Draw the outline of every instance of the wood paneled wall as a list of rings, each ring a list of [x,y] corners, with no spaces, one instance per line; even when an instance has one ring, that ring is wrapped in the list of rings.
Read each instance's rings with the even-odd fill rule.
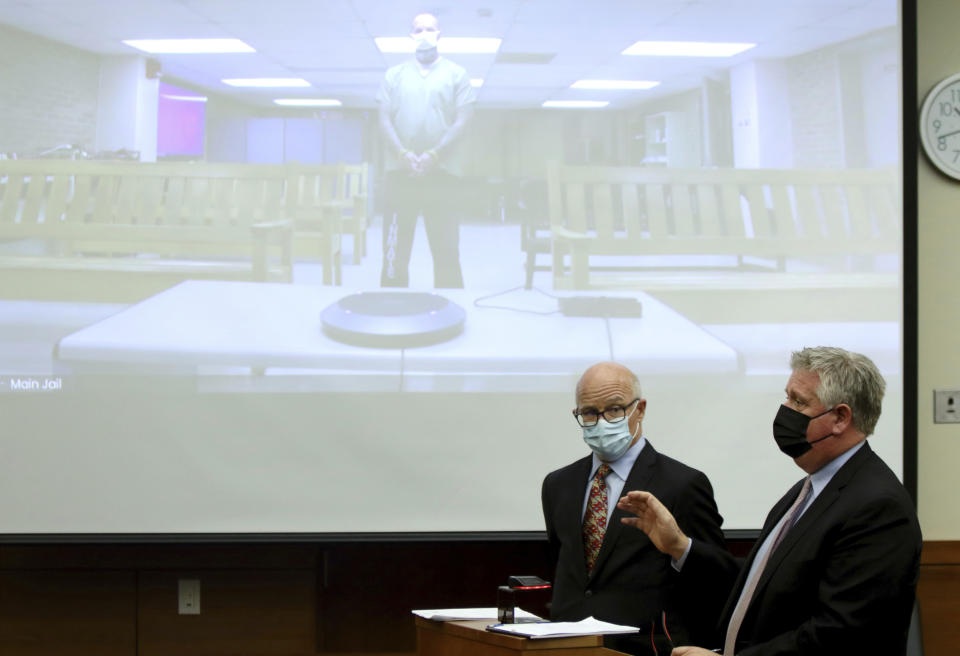
[[[957,653],[960,642],[960,542],[956,541],[924,542],[918,593],[922,622],[925,656],[952,656]]]
[[[524,541],[353,543],[320,544],[32,545],[0,545],[0,656],[212,656],[411,653],[416,649],[411,609],[495,605],[496,588],[512,574],[535,574],[548,578],[545,541]],[[178,615],[177,604],[178,579],[200,579],[200,615]]]
[[[0,656],[78,655],[128,656],[254,654],[298,655],[316,653],[316,573],[317,551],[316,547],[217,545],[190,546],[64,545],[0,547]],[[200,615],[178,615],[177,584],[179,578],[195,578],[201,581]]]
[[[415,650],[415,634],[410,609],[495,605],[495,590],[510,574],[534,574],[549,578],[544,541],[526,541],[337,543],[333,544],[15,545],[0,546],[0,656],[163,656],[409,654]],[[926,543],[919,590],[926,656],[954,655],[960,637],[960,542]],[[190,577],[201,580],[200,615],[177,614],[177,580]],[[733,552],[742,554],[748,543],[730,543]]]

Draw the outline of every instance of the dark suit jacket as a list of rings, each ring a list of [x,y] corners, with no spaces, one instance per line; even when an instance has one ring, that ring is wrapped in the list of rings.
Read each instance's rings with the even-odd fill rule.
[[[918,575],[922,537],[912,501],[894,474],[866,443],[838,471],[789,532],[770,559],[760,579],[737,637],[736,656],[861,654],[903,656]],[[726,551],[695,541],[683,569],[683,582],[702,586],[713,580],[730,592],[714,641],[706,646],[722,646],[728,622],[758,547],[797,497],[802,481],[793,486],[770,511],[760,537],[742,568]]]
[[[551,617],[559,621],[575,621],[591,616],[601,620],[641,627],[649,644],[650,625],[655,622],[660,634],[661,612],[666,611],[668,628],[674,640],[689,644],[685,638],[701,637],[704,627],[709,633],[715,621],[715,613],[707,622],[693,603],[683,607],[675,597],[673,586],[679,575],[670,565],[670,557],[659,552],[642,531],[620,524],[625,511],[616,509],[610,520],[593,573],[588,578],[585,562],[581,514],[592,461],[591,455],[547,475],[542,485],[542,502],[551,555],[555,563]],[[699,541],[722,549],[724,542],[721,526],[722,519],[717,510],[711,485],[704,474],[657,452],[648,441],[640,453],[625,483],[623,491],[646,490],[656,495],[675,516],[682,530]]]

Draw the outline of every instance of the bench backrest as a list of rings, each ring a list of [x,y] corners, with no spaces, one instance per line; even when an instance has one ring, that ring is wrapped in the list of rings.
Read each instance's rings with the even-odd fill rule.
[[[35,238],[48,239],[47,252],[62,255],[74,253],[149,253],[172,256],[249,256],[254,225],[294,220],[294,245],[311,257],[326,252],[328,244],[337,244],[341,228],[336,216],[347,211],[357,215],[354,203],[362,196],[350,197],[367,188],[367,166],[334,164],[310,167],[291,165],[111,162],[59,160],[0,160],[0,240]],[[339,198],[351,198],[348,211],[330,202]]]
[[[156,226],[248,227],[253,223],[282,219],[286,173],[285,168],[265,165],[219,165],[188,163],[108,163],[81,161],[8,160],[0,162],[0,185],[3,189],[0,199],[0,229],[15,224],[44,226],[90,224],[110,224]]]
[[[337,203],[340,208],[352,207],[355,198],[366,198],[368,187],[368,163],[355,164],[290,165],[287,186],[289,198],[297,205],[305,208],[322,206],[331,203]]]
[[[548,200],[551,228],[587,235],[591,252],[603,253],[605,243],[621,254],[630,241],[647,253],[691,252],[698,244],[710,252],[738,252],[748,247],[765,255],[789,254],[794,246],[816,246],[820,252],[896,252],[900,245],[896,178],[893,170],[831,170],[695,169],[562,166],[551,162],[548,168]]]

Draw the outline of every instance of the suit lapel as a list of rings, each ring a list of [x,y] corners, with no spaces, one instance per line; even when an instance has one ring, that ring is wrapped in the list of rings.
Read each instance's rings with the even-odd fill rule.
[[[869,445],[865,444],[862,448],[836,472],[828,484],[816,498],[788,532],[777,549],[770,557],[754,592],[754,599],[758,598],[764,588],[795,546],[806,536],[810,534],[825,511],[840,498],[843,489],[865,460],[869,452]],[[790,498],[794,500],[799,489]]]
[[[839,489],[829,484],[816,498],[796,522],[788,531],[775,551],[771,554],[758,582],[753,596],[756,600],[783,562],[787,558],[794,547],[817,521],[824,511],[832,505],[839,497]],[[793,494],[794,500],[797,494]]]
[[[759,536],[748,554],[733,588],[737,593],[729,597],[721,615],[722,621],[721,627],[724,632],[746,582],[747,577],[760,547],[792,504],[802,486],[802,480],[794,485],[777,503],[769,513]],[[769,564],[766,571],[770,572]]]
[[[568,491],[572,498],[571,503],[566,504],[570,513],[566,519],[582,536],[583,512],[583,508],[584,496],[587,492],[587,487],[590,476],[592,463],[592,457],[587,457],[579,461],[575,473],[575,484],[571,485]]]
[[[627,477],[623,487],[623,493],[633,490],[640,490],[647,489],[653,474],[658,455],[648,440],[637,458]],[[619,508],[615,508],[609,520],[599,554],[592,573],[588,579],[592,580],[602,568],[605,560],[612,551],[623,529],[623,524],[619,520],[627,514]]]
[[[585,549],[583,541],[583,503],[592,464],[592,457],[588,456],[577,462],[564,482],[562,492],[563,498],[559,505],[563,510],[560,520],[562,524],[557,528],[558,532],[564,535],[574,536],[580,545],[578,562],[570,564],[577,579],[583,586],[587,579],[585,556]]]

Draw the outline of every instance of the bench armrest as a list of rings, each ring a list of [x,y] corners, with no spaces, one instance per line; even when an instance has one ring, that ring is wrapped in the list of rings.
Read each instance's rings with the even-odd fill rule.
[[[293,231],[293,222],[289,220],[276,220],[253,223],[250,227],[252,233],[255,239],[276,243],[282,243],[290,239]]]
[[[553,236],[560,239],[575,240],[583,240],[594,239],[595,237],[586,233],[574,231],[568,229],[561,226],[551,226],[551,231]]]
[[[293,221],[286,219],[279,219],[281,220],[263,221],[252,223],[250,228],[256,232],[273,231],[293,230]]]

